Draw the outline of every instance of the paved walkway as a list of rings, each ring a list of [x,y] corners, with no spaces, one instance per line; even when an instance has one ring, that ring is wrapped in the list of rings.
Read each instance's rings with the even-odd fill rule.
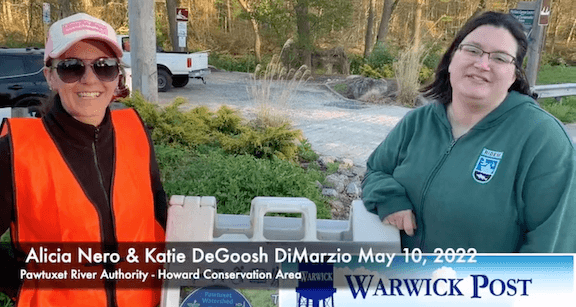
[[[274,102],[289,116],[294,123],[296,128],[301,129],[315,151],[322,155],[352,159],[357,166],[365,167],[365,163],[371,153],[385,138],[389,132],[410,109],[397,106],[366,104],[358,101],[346,99],[331,91],[322,84],[309,83],[298,88],[289,103],[283,105],[278,99]],[[180,95],[191,102],[186,107],[190,108],[200,105],[206,105],[214,109],[224,104],[236,107],[249,117],[254,115],[256,104],[247,90],[253,82],[246,74],[241,73],[215,72],[208,76],[206,85],[193,79],[185,88],[174,89],[166,93],[160,93],[160,104],[167,104]],[[571,124],[566,128],[576,143],[576,124]]]
[[[305,86],[300,86],[294,93],[289,103],[284,104],[277,100],[275,102],[279,109],[292,120],[296,128],[301,130],[315,151],[322,155],[352,159],[356,165],[364,167],[366,161],[371,153],[384,139],[389,132],[410,109],[396,106],[364,104],[360,102],[343,98],[339,95],[332,92],[323,84],[309,83]],[[206,86],[198,81],[192,81],[184,88],[174,89],[166,93],[160,93],[160,104],[167,104],[175,98],[181,96],[189,100],[190,104],[186,106],[191,108],[200,105],[206,105],[213,109],[225,104],[240,109],[247,117],[254,116],[257,104],[248,92],[251,82],[247,74],[235,73],[220,73],[216,72],[208,76]]]

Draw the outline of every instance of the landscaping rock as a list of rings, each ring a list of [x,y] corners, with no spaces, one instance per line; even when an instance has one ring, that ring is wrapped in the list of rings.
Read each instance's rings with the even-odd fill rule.
[[[331,156],[321,156],[318,161],[321,166],[327,167],[329,163],[334,163],[336,162],[336,158]]]
[[[326,183],[330,184],[336,191],[340,193],[344,191],[346,185],[346,181],[348,181],[348,176],[336,173],[326,177]]]
[[[349,169],[353,167],[354,165],[353,161],[350,159],[345,158],[340,161],[339,169]]]
[[[324,156],[319,158],[316,162],[320,165],[326,167],[329,163],[340,162],[340,167],[336,172],[326,177],[324,184],[316,181],[316,185],[321,190],[323,195],[332,198],[328,201],[331,207],[332,219],[349,220],[350,207],[353,200],[360,199],[362,193],[361,184],[367,168],[354,165],[351,159],[345,159]]]
[[[349,209],[342,201],[338,200],[333,200],[329,202],[329,203],[331,207],[331,211],[332,219],[343,219],[344,215],[345,217],[348,211],[349,213]]]
[[[376,103],[383,104],[381,103],[395,104],[398,88],[396,80],[392,79],[374,79],[362,76],[354,75],[341,80],[336,80],[326,84],[327,86],[341,95],[350,99],[354,99],[365,102]],[[338,90],[335,89],[337,85]]]
[[[322,191],[322,195],[329,197],[336,197],[338,196],[338,192],[334,189],[330,188],[324,188]]]
[[[354,181],[356,182],[352,182],[349,184],[348,185],[346,189],[347,194],[353,197],[360,197],[361,193],[361,191],[360,182]]]

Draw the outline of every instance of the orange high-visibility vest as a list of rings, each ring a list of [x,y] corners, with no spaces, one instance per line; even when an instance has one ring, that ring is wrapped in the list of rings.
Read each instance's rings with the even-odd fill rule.
[[[100,218],[95,206],[88,198],[45,128],[41,120],[32,118],[9,119],[2,134],[9,133],[12,144],[12,150],[15,204],[15,220],[11,226],[11,234],[14,242],[22,247],[27,254],[26,243],[57,242],[101,242],[101,229]],[[114,164],[111,204],[117,242],[163,242],[165,238],[164,230],[155,218],[154,203],[150,174],[150,147],[146,133],[142,124],[136,113],[131,109],[111,111],[113,125],[115,132],[115,161],[105,161]],[[19,294],[17,306],[106,306],[106,295],[103,287],[88,289],[73,289],[69,286],[57,289],[51,288],[38,288],[35,280],[25,280]],[[145,306],[157,306],[160,299],[160,288],[152,289],[116,289],[117,303],[119,307]],[[86,163],[94,163],[92,159],[87,159]]]

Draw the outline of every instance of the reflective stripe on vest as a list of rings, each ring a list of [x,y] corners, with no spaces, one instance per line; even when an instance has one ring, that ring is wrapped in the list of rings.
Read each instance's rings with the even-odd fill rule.
[[[16,219],[11,228],[13,239],[22,246],[29,242],[100,242],[102,232],[100,218],[95,206],[88,198],[45,128],[41,120],[32,118],[8,119],[7,131],[11,137],[15,196]],[[162,228],[155,218],[154,203],[150,174],[150,149],[147,135],[141,122],[136,113],[130,109],[111,111],[115,137],[115,157],[112,184],[111,204],[117,242],[163,242],[165,236]],[[106,296],[103,289],[76,290],[72,289],[37,289],[32,281],[26,280],[19,294],[18,306],[106,306]],[[159,303],[160,294],[159,290],[126,290],[118,289],[117,294],[118,307],[139,306],[155,306]],[[91,157],[86,163],[93,163]],[[25,253],[29,252],[23,247]]]

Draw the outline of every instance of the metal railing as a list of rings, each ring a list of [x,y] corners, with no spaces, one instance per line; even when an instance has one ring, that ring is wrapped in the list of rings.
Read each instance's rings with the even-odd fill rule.
[[[567,96],[576,96],[576,83],[566,83],[564,84],[557,84],[541,85],[537,85],[531,88],[535,92],[538,94],[538,98],[554,98],[559,101],[561,101],[562,97]]]

